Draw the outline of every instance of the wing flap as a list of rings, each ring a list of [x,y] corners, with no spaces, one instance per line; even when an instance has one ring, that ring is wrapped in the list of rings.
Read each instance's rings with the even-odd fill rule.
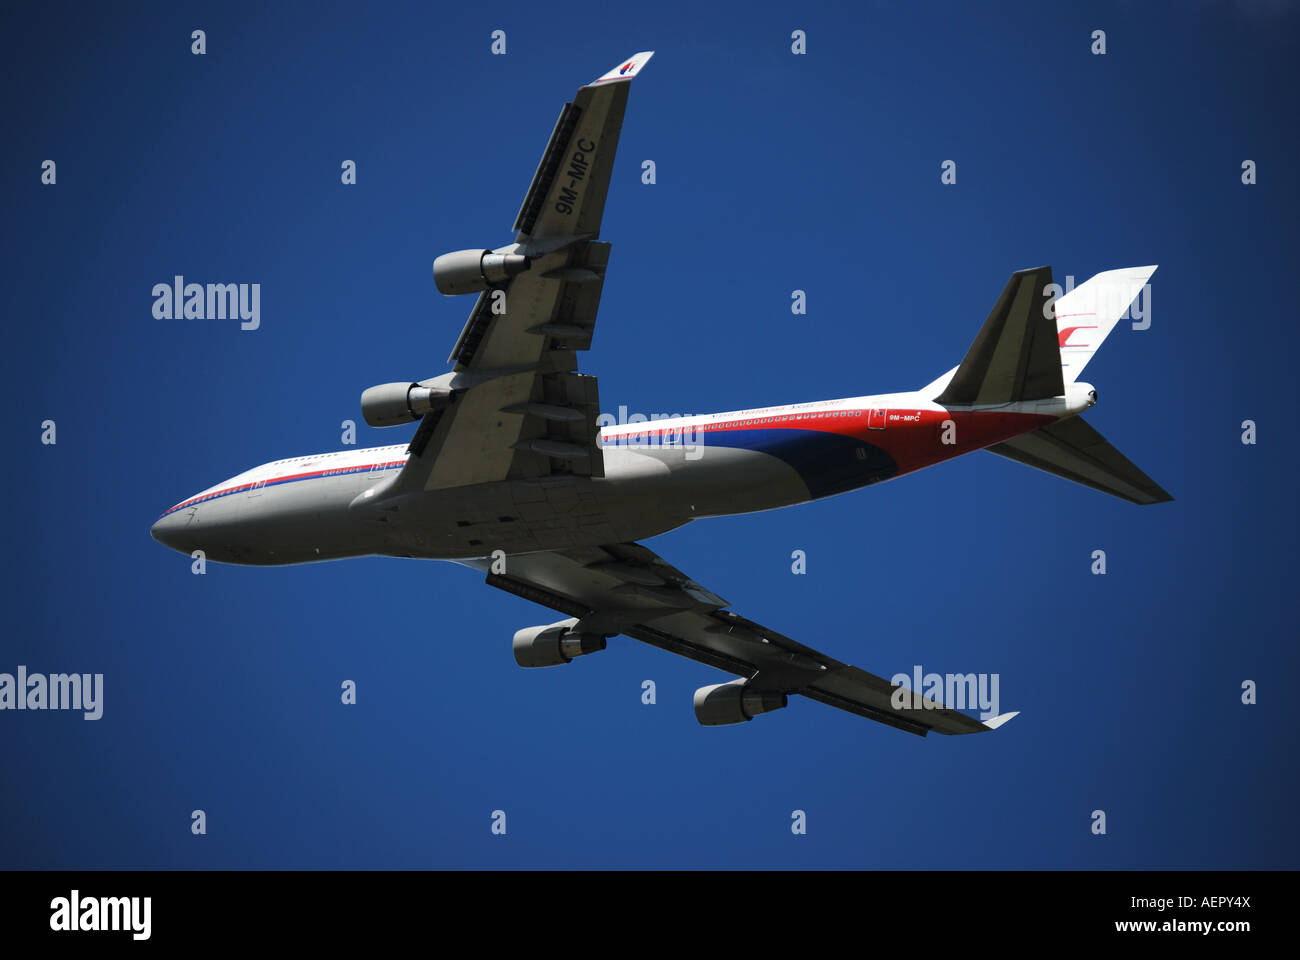
[[[513,278],[501,291],[505,296],[493,298],[494,291],[485,291],[478,300],[448,360],[461,370],[482,366],[494,367],[535,361],[544,349],[588,350],[591,344],[612,245],[594,241],[572,243],[540,260],[536,269]]]

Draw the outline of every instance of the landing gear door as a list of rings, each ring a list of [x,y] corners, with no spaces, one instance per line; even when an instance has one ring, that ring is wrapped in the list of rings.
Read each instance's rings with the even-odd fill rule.
[[[868,429],[875,430],[883,430],[886,428],[887,410],[883,408],[873,408],[868,410],[868,418],[867,423]]]

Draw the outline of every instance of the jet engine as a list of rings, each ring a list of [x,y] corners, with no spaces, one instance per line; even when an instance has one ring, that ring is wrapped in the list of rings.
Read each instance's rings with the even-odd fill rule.
[[[513,639],[514,656],[519,665],[526,668],[541,667],[564,664],[579,656],[606,649],[606,636],[599,634],[577,632],[573,629],[579,622],[575,617],[549,625],[530,627],[516,632]]]
[[[435,259],[432,267],[436,286],[441,293],[448,296],[479,292],[492,287],[504,286],[510,278],[531,268],[531,263],[524,255],[498,254],[488,250],[462,250],[442,255]]]
[[[383,427],[400,425],[418,420],[431,411],[448,405],[451,400],[451,391],[444,388],[426,387],[416,383],[403,383],[399,382],[373,386],[365,390],[361,397],[361,407],[364,419],[371,427]]]
[[[697,719],[701,725],[725,725],[748,721],[759,714],[786,707],[788,701],[787,694],[771,691],[759,691],[748,689],[748,681],[743,678],[731,682],[703,687],[696,691],[694,697],[694,707]]]

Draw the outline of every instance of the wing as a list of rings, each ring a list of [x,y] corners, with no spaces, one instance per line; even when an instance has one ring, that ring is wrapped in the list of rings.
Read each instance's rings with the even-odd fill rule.
[[[489,584],[577,619],[567,626],[573,636],[622,634],[746,679],[732,683],[751,696],[749,703],[767,703],[754,713],[784,705],[784,697],[797,694],[924,737],[930,730],[949,735],[993,730],[1015,714],[1005,714],[983,722],[824,654],[723,608],[728,604],[640,544],[624,543],[598,547],[509,557],[505,574],[491,574],[488,561],[470,561],[465,564],[486,571]],[[703,688],[697,694],[697,714],[703,723],[733,722],[706,718],[700,709],[701,695],[716,688]]]
[[[408,463],[393,485],[398,493],[557,474],[603,477],[603,460],[598,444],[599,401],[596,378],[577,373],[577,352],[590,348],[611,245],[597,241],[631,80],[653,55],[641,52],[579,91],[572,102],[564,104],[515,221],[516,241],[492,253],[527,257],[528,268],[481,293],[450,355],[453,372],[421,383],[451,397],[448,405],[425,415],[410,445]]]

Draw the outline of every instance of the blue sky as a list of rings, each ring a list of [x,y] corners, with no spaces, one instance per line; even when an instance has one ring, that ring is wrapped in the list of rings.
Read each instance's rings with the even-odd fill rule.
[[[6,6],[4,192],[6,501],[11,505],[0,670],[103,672],[104,716],[0,712],[0,865],[24,867],[1296,867],[1295,449],[1293,414],[1297,13],[1266,3],[1027,5],[816,3],[580,9],[553,6],[151,4]],[[1087,420],[1176,497],[1143,509],[981,453],[867,490],[784,511],[700,522],[649,544],[749,617],[879,675],[912,671],[998,673],[1002,708],[1022,714],[994,735],[919,739],[796,697],[788,710],[735,728],[701,729],[690,710],[693,689],[727,677],[625,638],[562,670],[520,671],[509,652],[514,630],[556,618],[451,564],[374,558],[282,569],[211,566],[203,577],[147,535],[166,506],[260,462],[335,448],[365,386],[438,374],[472,303],[436,294],[428,264],[447,250],[503,244],[561,103],[628,53],[658,52],[633,87],[603,227],[613,252],[594,348],[581,359],[609,411],[692,413],[918,388],[959,361],[1012,271],[1051,263],[1057,279],[1156,262],[1149,330],[1118,329],[1087,370],[1102,399]],[[263,324],[153,319],[151,288],[178,273],[198,282],[260,282]],[[360,445],[402,442],[410,431],[361,428]],[[808,316],[790,314],[791,290],[808,291]],[[1090,574],[1092,550],[1107,551],[1108,575]],[[791,55],[791,30],[807,31],[808,54]],[[358,704],[339,704],[342,680],[357,682]],[[940,185],[940,163],[957,161],[957,185]],[[194,808],[208,813],[207,836],[189,832]],[[492,30],[506,30],[507,55],[490,55]],[[1258,444],[1240,443],[1242,420],[1258,422]],[[207,54],[190,54],[192,29],[206,30]],[[1090,54],[1092,30],[1106,30],[1107,55]],[[358,184],[339,183],[344,159],[357,161]],[[1258,704],[1241,704],[1242,681],[1258,682]],[[44,159],[57,161],[57,184],[39,182]],[[488,830],[495,809],[507,811],[506,836]],[[791,834],[794,809],[807,811],[808,834]],[[57,445],[39,443],[45,419],[57,422]],[[807,575],[790,573],[794,549],[807,552]],[[1257,162],[1258,184],[1241,184],[1243,160]],[[1106,810],[1107,835],[1091,834],[1093,810]],[[657,183],[641,184],[642,160],[656,161]],[[657,682],[657,704],[641,704],[644,679]]]

